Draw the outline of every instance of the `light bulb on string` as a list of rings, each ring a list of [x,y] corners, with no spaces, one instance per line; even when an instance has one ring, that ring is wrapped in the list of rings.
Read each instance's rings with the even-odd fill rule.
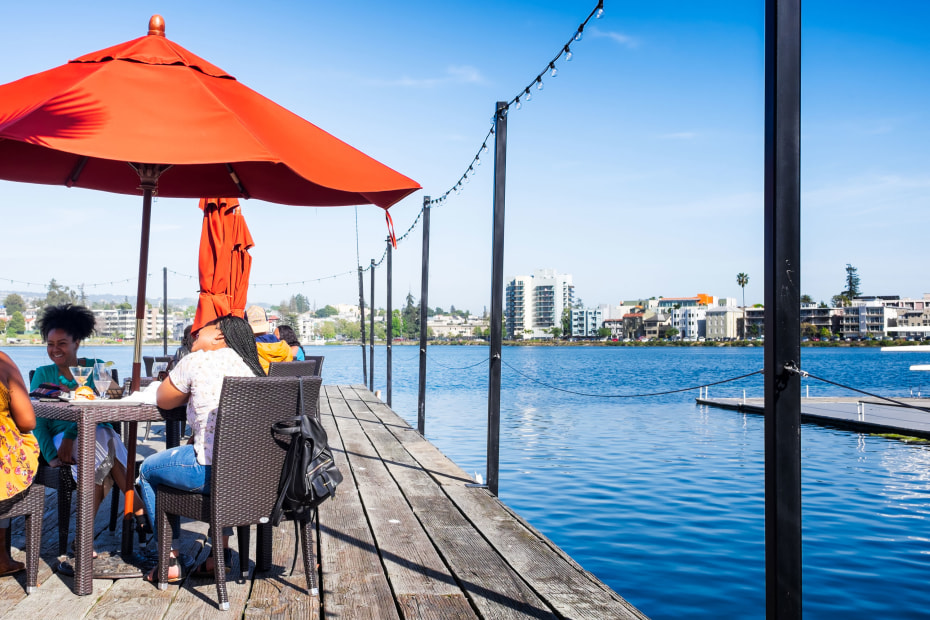
[[[522,108],[522,102],[521,102],[519,97],[518,96],[515,100],[515,107],[518,111],[519,110]]]
[[[601,19],[604,15],[603,3],[601,1],[598,6],[595,14],[595,18],[597,19]]]
[[[489,150],[487,145],[486,142],[482,144],[481,152],[483,153],[487,153],[488,151]]]
[[[565,61],[569,62],[571,61],[573,57],[573,53],[568,45],[567,44],[564,48]]]
[[[554,78],[558,75],[558,71],[553,62],[552,61],[549,65],[550,73],[550,77]]]
[[[575,33],[574,37],[574,41],[581,41],[583,36],[583,28],[579,28],[577,32]]]
[[[525,101],[530,101],[532,97],[532,95],[528,87],[527,87],[524,92],[524,97]]]
[[[480,166],[481,162],[481,161],[480,157],[476,157],[475,160],[474,165],[476,166]]]
[[[541,77],[537,77],[536,82],[536,86],[537,90],[541,90],[544,88],[544,84],[541,79]]]

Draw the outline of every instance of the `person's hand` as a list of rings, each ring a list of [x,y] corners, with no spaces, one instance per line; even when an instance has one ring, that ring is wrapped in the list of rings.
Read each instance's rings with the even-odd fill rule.
[[[75,461],[73,457],[73,439],[65,437],[62,441],[58,450],[58,459],[63,463],[68,465],[75,464]]]
[[[53,459],[52,460],[49,464],[50,467],[61,467],[62,465],[61,459],[57,457]]]

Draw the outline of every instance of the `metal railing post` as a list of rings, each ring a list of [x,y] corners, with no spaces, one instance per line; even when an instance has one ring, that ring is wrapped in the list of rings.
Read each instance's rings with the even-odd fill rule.
[[[369,389],[374,394],[374,366],[375,314],[375,261],[371,258],[370,269],[370,288],[371,292],[370,299],[370,316],[369,365]]]
[[[429,262],[430,207],[430,196],[423,196],[423,232],[421,270],[420,326],[419,351],[418,413],[418,431],[421,436],[425,435],[425,411],[427,334],[428,284]]]
[[[359,294],[360,328],[361,346],[362,358],[363,384],[368,385],[366,350],[365,323],[364,303],[363,270],[359,265],[358,270]]]
[[[766,617],[770,619],[800,619],[802,614],[801,458],[800,423],[801,401],[801,376],[795,369],[800,368],[800,186],[801,0],[767,0],[765,4],[765,37],[764,260],[765,290],[764,340],[765,427],[765,525]]]
[[[163,266],[163,346],[163,355],[168,356],[168,333],[167,329],[168,319],[167,284],[167,268]]]
[[[508,103],[497,101],[495,115],[495,145],[492,254],[492,278],[490,324],[490,344],[487,447],[487,483],[489,491],[494,495],[498,496],[499,478],[500,391],[501,387],[501,361],[502,339],[504,238],[505,210],[507,115]]]
[[[387,321],[386,326],[386,404],[390,407],[392,404],[392,359],[393,329],[392,286],[392,250],[393,248],[390,235],[387,240],[386,257],[386,317]]]

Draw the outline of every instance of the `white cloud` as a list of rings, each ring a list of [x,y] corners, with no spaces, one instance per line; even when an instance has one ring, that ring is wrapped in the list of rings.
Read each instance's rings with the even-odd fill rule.
[[[430,88],[446,84],[481,84],[485,82],[484,77],[477,68],[466,65],[460,66],[448,66],[443,76],[428,78],[415,78],[407,76],[389,80],[372,80],[371,84],[379,86],[396,86],[416,88]]]
[[[684,132],[677,132],[661,134],[657,137],[661,139],[684,140],[690,140],[695,138],[699,135],[697,132],[689,131]]]
[[[598,29],[592,29],[591,34],[593,37],[608,38],[620,45],[631,49],[635,49],[640,45],[640,41],[636,38],[619,32],[609,31],[602,31]]]

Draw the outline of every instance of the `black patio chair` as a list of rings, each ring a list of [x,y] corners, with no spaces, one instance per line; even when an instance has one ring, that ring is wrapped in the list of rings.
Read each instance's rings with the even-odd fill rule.
[[[298,410],[300,378],[287,377],[225,377],[216,422],[214,441],[210,495],[190,493],[162,485],[156,490],[156,505],[159,552],[158,588],[167,589],[170,546],[173,530],[168,515],[176,515],[207,522],[211,525],[218,605],[221,610],[229,610],[226,582],[225,560],[222,551],[222,529],[236,526],[241,570],[247,570],[250,533],[250,525],[266,523],[275,504],[286,448],[271,432],[272,423],[292,420]],[[314,573],[315,557],[312,547],[312,534],[309,523],[301,523],[298,529],[301,535],[308,589],[312,594],[316,590]],[[271,549],[258,537],[258,566],[270,562]]]

